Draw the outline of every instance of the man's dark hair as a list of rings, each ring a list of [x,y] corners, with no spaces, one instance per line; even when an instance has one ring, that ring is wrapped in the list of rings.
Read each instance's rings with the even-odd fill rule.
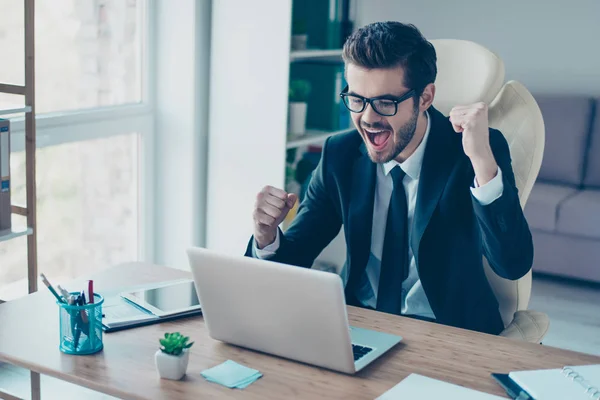
[[[407,88],[415,89],[419,96],[427,85],[435,82],[437,72],[436,61],[436,53],[432,44],[426,40],[419,30],[414,25],[391,21],[386,22],[377,22],[362,27],[351,34],[346,41],[343,47],[343,58],[346,64],[351,63],[367,69],[403,67],[404,73],[404,84]]]

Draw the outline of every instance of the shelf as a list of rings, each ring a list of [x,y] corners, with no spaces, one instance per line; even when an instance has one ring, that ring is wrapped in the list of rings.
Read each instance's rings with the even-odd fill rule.
[[[293,136],[288,137],[288,141],[285,149],[291,149],[309,145],[313,144],[317,144],[322,142],[329,137],[337,134],[341,134],[350,132],[355,130],[354,126],[349,128],[337,131],[330,131],[308,130],[305,134],[301,135]]]
[[[5,115],[17,114],[22,113],[30,112],[31,111],[31,107],[29,106],[11,105],[9,106],[2,106],[0,109],[0,116]]]
[[[13,226],[12,230],[6,230],[0,231],[0,242],[9,240],[13,239],[17,237],[29,235],[33,233],[33,231],[31,228],[19,227],[15,227]]]
[[[337,61],[342,62],[342,49],[328,49],[324,50],[318,49],[307,49],[309,50],[292,51],[290,55],[290,61],[295,62],[299,61],[316,60]]]

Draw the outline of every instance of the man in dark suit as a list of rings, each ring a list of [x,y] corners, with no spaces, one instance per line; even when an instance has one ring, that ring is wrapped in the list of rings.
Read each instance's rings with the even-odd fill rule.
[[[320,252],[337,234],[343,224],[347,248],[347,260],[342,274],[348,304],[494,334],[504,329],[497,302],[484,273],[482,256],[486,257],[496,274],[515,281],[531,269],[533,254],[531,235],[520,205],[507,142],[499,131],[489,128],[487,106],[482,103],[454,107],[447,118],[433,107],[437,69],[435,49],[414,26],[393,22],[370,24],[354,32],[345,43],[343,51],[348,85],[341,95],[352,116],[357,131],[331,137],[324,144],[322,156],[297,215],[285,234],[277,228],[296,201],[296,196],[272,187],[265,187],[258,195],[254,214],[255,230],[245,255],[309,268]]]

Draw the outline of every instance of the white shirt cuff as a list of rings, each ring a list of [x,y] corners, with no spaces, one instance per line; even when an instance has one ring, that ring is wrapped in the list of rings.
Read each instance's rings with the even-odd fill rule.
[[[262,249],[258,249],[256,242],[256,240],[253,240],[253,256],[260,259],[267,259],[275,255],[275,253],[278,249],[280,245],[279,229],[278,228],[274,242],[266,246]]]
[[[502,196],[503,190],[502,170],[498,167],[497,173],[495,177],[490,181],[483,186],[479,186],[475,177],[474,181],[474,185],[471,189],[472,194],[475,198],[482,206],[486,206],[492,203],[496,200]]]

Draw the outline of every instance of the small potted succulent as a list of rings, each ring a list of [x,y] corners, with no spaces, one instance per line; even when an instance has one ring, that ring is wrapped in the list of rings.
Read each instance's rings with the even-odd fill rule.
[[[165,379],[180,380],[186,373],[189,359],[189,353],[188,349],[192,346],[194,342],[189,342],[189,337],[181,335],[178,331],[174,333],[165,333],[164,338],[159,339],[161,347],[155,354],[155,363],[160,376]]]
[[[307,103],[308,98],[311,91],[311,83],[307,80],[299,79],[295,79],[290,82],[289,93],[289,111],[288,130],[291,135],[297,135],[305,133],[306,129]]]

